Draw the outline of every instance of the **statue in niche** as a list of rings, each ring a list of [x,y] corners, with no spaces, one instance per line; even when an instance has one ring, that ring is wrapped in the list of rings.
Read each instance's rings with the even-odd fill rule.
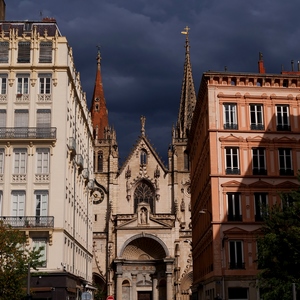
[[[140,220],[141,224],[147,224],[147,210],[144,208],[142,208],[140,214]]]
[[[184,212],[185,210],[185,204],[184,199],[182,199],[181,204],[181,211]]]

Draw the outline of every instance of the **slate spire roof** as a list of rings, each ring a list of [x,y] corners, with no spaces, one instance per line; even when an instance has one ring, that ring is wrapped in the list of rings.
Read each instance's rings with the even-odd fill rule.
[[[105,100],[102,80],[101,71],[101,57],[100,52],[98,49],[97,60],[97,69],[95,83],[93,96],[91,110],[90,108],[93,126],[94,136],[97,139],[101,139],[105,138],[105,129],[108,128],[108,113]]]
[[[187,26],[181,33],[186,35],[185,48],[186,49],[185,54],[184,73],[181,91],[180,105],[177,123],[175,131],[175,138],[185,139],[188,138],[188,134],[190,129],[193,113],[195,107],[196,101],[196,96],[195,91],[192,74],[192,70],[190,58],[189,32],[190,28]]]

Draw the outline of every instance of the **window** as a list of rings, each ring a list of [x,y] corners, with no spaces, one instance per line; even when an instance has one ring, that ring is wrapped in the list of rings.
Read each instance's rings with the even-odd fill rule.
[[[226,174],[240,174],[239,163],[239,149],[237,148],[225,148],[226,164]]]
[[[0,149],[0,174],[3,174],[4,172],[4,159],[5,155],[4,154],[4,149]]]
[[[0,74],[0,94],[2,95],[6,95],[7,93],[7,75],[5,74]]]
[[[48,148],[39,148],[36,150],[37,160],[37,164],[36,173],[39,174],[49,174],[49,159],[50,157]]]
[[[248,288],[234,287],[229,287],[228,290],[228,300],[247,300],[249,299],[248,294]]]
[[[283,149],[278,149],[279,157],[279,169],[280,175],[294,175],[294,173],[292,165],[292,153],[291,149],[285,149],[281,148]]]
[[[227,219],[229,221],[242,221],[241,206],[240,197],[240,193],[227,193],[228,212]]]
[[[27,149],[20,149],[16,148],[15,150],[14,148],[14,174],[26,174],[26,170],[27,154]]]
[[[46,256],[47,250],[46,252],[47,246],[47,240],[44,238],[36,238],[34,239],[33,240],[33,248],[36,250],[40,249],[41,258],[40,256],[39,261],[41,262],[42,262],[41,268],[42,267],[46,267],[47,263],[46,258],[47,260],[47,254]]]
[[[185,170],[189,170],[189,156],[186,150],[184,153],[184,168]]]
[[[265,149],[263,148],[253,148],[252,151],[252,165],[253,175],[267,175],[266,165],[265,154]]]
[[[24,216],[25,214],[25,191],[13,191],[12,194],[12,216]]]
[[[263,105],[259,104],[251,104],[250,107],[250,126],[251,130],[262,130],[264,129],[263,118]]]
[[[47,216],[48,214],[48,191],[35,191],[35,198],[36,202],[35,215],[37,217]]]
[[[39,63],[51,63],[52,61],[52,42],[40,42],[39,60]]]
[[[289,106],[287,105],[277,105],[276,108],[276,118],[277,130],[280,131],[289,131],[291,130],[290,126],[289,117]]]
[[[14,126],[16,127],[15,130],[15,137],[18,138],[26,138],[28,135],[28,128],[29,118],[29,114],[27,109],[16,109],[15,111],[15,115]]]
[[[17,77],[17,95],[29,94],[29,74],[18,74]]]
[[[263,221],[264,216],[266,212],[266,209],[268,201],[268,197],[267,193],[254,193],[255,205],[255,221]]]
[[[144,165],[147,164],[147,154],[146,150],[142,149],[140,153],[140,164]]]
[[[137,209],[137,205],[142,202],[151,204],[150,205],[152,213],[153,212],[154,206],[154,190],[152,186],[147,182],[145,181],[141,181],[137,186],[134,192],[134,196],[135,210]]]
[[[245,269],[245,266],[243,254],[243,242],[241,241],[229,241],[229,268],[232,269]]]
[[[18,57],[17,62],[20,63],[30,63],[30,42],[19,42],[18,45]]]
[[[223,110],[224,114],[223,119],[224,117],[224,129],[238,129],[237,120],[237,115],[236,104],[232,103],[228,103],[223,105]]]
[[[97,172],[103,172],[103,152],[101,151],[99,151],[97,155]]]
[[[39,74],[39,93],[42,94],[51,94],[51,79],[52,75],[50,74]]]
[[[2,216],[2,205],[3,193],[4,192],[0,191],[0,216]]]
[[[9,53],[9,43],[7,42],[0,42],[0,63],[8,63]]]

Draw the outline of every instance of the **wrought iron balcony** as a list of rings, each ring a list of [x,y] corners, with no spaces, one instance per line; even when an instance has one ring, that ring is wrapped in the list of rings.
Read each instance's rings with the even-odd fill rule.
[[[54,226],[54,217],[52,216],[0,216],[0,221],[2,221],[4,225],[9,225],[15,228],[53,228]]]
[[[0,139],[33,139],[31,138],[38,139],[56,139],[56,128],[54,127],[41,128],[37,127],[11,127],[13,128],[5,127],[0,127]]]

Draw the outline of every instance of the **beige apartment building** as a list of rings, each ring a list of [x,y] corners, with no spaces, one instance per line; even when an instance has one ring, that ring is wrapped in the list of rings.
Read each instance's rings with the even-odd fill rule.
[[[300,146],[299,139],[300,127],[299,90],[300,84],[299,71],[266,74],[261,53],[258,73],[210,72],[204,72],[200,85],[191,131],[189,149],[191,165],[191,187],[192,207],[194,280],[193,285],[193,299],[234,299],[247,300],[260,299],[259,291],[255,287],[258,268],[256,263],[257,251],[256,239],[262,224],[262,206],[280,203],[280,193],[288,191],[298,186],[297,172],[300,168]]]
[[[22,21],[18,22],[0,21],[0,220],[24,232],[27,238],[27,247],[44,247],[43,254],[44,265],[39,271],[43,275],[31,277],[30,288],[33,298],[44,299],[80,299],[81,292],[92,284],[92,206],[90,202],[88,181],[93,177],[92,163],[93,155],[92,125],[90,119],[85,96],[81,88],[80,77],[75,68],[72,52],[66,38],[61,33],[54,19],[45,18],[40,22]]]

